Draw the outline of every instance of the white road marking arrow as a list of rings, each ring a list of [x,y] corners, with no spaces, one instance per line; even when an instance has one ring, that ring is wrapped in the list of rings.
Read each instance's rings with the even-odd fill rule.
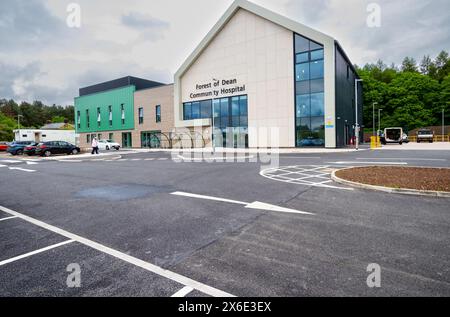
[[[201,195],[182,192],[175,192],[171,194],[173,195],[187,197],[207,200],[216,201],[227,203],[237,204],[245,206],[244,208],[251,209],[262,210],[274,212],[289,213],[295,214],[314,215],[313,213],[305,212],[278,206],[260,202],[256,202],[250,203],[239,201],[232,200],[216,197]]]

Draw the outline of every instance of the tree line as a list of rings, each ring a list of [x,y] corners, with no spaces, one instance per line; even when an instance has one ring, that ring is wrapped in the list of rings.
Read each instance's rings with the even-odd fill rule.
[[[358,74],[364,81],[364,125],[366,129],[372,131],[373,121],[373,104],[376,103],[376,130],[378,126],[378,109],[382,109],[381,129],[388,127],[403,127],[407,132],[418,128],[432,126],[440,126],[442,122],[442,111],[445,110],[445,124],[449,125],[450,111],[450,60],[448,52],[442,51],[437,57],[433,59],[425,55],[419,64],[414,58],[406,57],[400,66],[392,65],[388,66],[381,60],[374,64],[367,64],[361,68],[357,67]]]
[[[37,129],[49,123],[59,123],[66,122],[72,124],[74,123],[74,106],[69,106],[65,107],[57,105],[48,106],[39,101],[34,101],[33,103],[23,102],[19,104],[12,100],[0,99],[0,141],[9,141],[13,140],[13,130],[18,128],[18,117],[20,114],[20,128],[35,128]]]

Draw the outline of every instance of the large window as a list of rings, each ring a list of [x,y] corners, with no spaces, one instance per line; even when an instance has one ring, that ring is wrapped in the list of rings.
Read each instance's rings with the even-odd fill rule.
[[[220,129],[222,133],[222,139],[215,138],[214,142],[216,146],[243,148],[248,148],[248,102],[247,97],[245,94],[244,96],[240,96],[228,98],[215,99],[213,102],[214,116],[214,125],[216,129]]]
[[[185,120],[206,119],[211,118],[212,110],[212,100],[204,100],[206,101],[184,103],[183,107],[184,119]]]
[[[81,127],[81,115],[80,111],[77,111],[77,126],[79,130]]]
[[[161,121],[161,106],[159,105],[157,105],[155,110],[156,114],[156,123],[160,123]]]
[[[184,103],[183,108],[183,114],[184,120],[205,119],[214,119],[214,128],[221,130],[221,135],[215,134],[215,145],[219,147],[232,147],[241,148],[248,147],[248,104],[247,95],[233,97],[223,98],[198,102],[194,102]]]
[[[317,146],[325,146],[325,118],[324,101],[324,50],[322,45],[296,34],[295,37],[295,66],[296,88],[296,147]]]

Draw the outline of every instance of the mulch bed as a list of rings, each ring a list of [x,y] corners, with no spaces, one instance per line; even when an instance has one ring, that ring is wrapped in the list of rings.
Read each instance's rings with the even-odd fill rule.
[[[336,172],[336,176],[343,179],[359,183],[371,185],[382,186],[392,188],[402,188],[419,190],[438,191],[450,192],[450,169],[434,168],[397,167],[384,166],[386,167],[364,167],[349,169]]]

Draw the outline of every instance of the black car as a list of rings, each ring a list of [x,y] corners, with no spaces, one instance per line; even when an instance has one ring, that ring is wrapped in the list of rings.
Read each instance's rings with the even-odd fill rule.
[[[29,141],[14,141],[16,142],[12,142],[8,147],[7,152],[11,154],[12,155],[22,155],[24,152],[24,148],[34,143],[35,142]]]
[[[50,156],[54,154],[66,154],[70,155],[71,154],[75,155],[81,152],[79,147],[78,147],[67,142],[61,141],[50,141],[52,142],[48,142],[42,143],[37,146],[35,151],[36,155],[45,156],[49,157]]]

